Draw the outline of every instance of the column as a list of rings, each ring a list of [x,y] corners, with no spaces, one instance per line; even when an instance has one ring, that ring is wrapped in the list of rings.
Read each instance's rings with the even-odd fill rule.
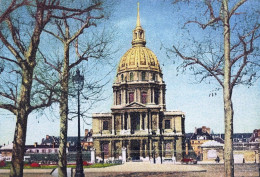
[[[128,146],[127,150],[128,158],[129,158],[131,154],[130,155],[131,151],[130,148],[131,150],[131,140],[128,140]]]
[[[161,149],[162,153],[161,151],[162,154],[162,157],[165,157],[165,151],[164,153],[165,148],[165,144],[163,140],[161,143],[163,143],[160,145],[162,145]]]
[[[157,113],[157,134],[160,134],[159,123],[159,113]]]
[[[139,87],[137,90],[137,102],[141,102],[141,89]]]
[[[150,111],[149,114],[149,125],[150,123],[149,127],[150,131],[148,132],[152,133],[152,115]]]
[[[116,105],[116,101],[117,99],[116,95],[116,91],[113,92],[114,98],[114,105]]]
[[[142,129],[143,125],[143,123],[142,119],[143,121],[142,112],[138,113],[140,114],[140,130],[144,130]]]
[[[150,140],[149,145],[150,146],[149,149],[149,157],[152,158],[153,158],[152,155],[152,150],[153,152],[152,145],[153,147],[152,142],[152,140]]]
[[[145,144],[144,148],[145,152],[144,155],[145,153],[145,159],[148,155],[146,154],[148,154],[147,147],[148,142],[146,141],[145,140]]]
[[[140,151],[139,149],[140,156],[140,160],[143,156],[143,140],[139,140],[140,146]]]
[[[147,130],[148,130],[148,124],[147,117],[147,113],[145,113],[144,122],[144,129]]]
[[[115,135],[115,129],[114,124],[115,120],[115,116],[116,115],[112,114],[112,135]]]
[[[154,87],[152,90],[153,103],[155,103],[154,91]]]
[[[160,91],[160,104],[163,104],[163,91],[161,86]]]
[[[129,112],[128,114],[128,130],[132,131],[131,130],[131,116]]]
[[[110,150],[109,153],[109,158],[112,158],[113,156],[113,152],[114,148],[113,150],[113,146],[112,142],[114,141],[110,141],[109,144],[110,145],[109,150]]]
[[[123,118],[122,122],[123,120],[123,126],[122,130],[125,130],[125,114],[124,112],[122,116]]]
[[[102,119],[99,120],[100,126],[100,133],[102,136],[102,129],[103,131],[102,126]]]
[[[134,94],[134,102],[138,102],[137,93],[137,89],[135,89]]]

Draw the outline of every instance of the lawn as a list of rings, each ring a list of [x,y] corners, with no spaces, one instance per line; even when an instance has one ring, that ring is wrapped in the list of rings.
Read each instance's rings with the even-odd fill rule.
[[[96,163],[96,164],[85,166],[82,167],[85,168],[103,168],[117,165],[121,165],[119,164],[106,164]],[[57,165],[42,165],[39,167],[33,167],[25,165],[24,168],[25,169],[53,169],[57,168]],[[3,167],[0,167],[0,169],[10,169],[10,163],[7,163],[7,165]],[[66,167],[71,168],[76,168],[76,165],[69,165]]]

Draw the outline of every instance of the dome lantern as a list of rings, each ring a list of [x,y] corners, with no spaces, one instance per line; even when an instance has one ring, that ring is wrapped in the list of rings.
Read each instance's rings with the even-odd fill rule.
[[[132,45],[133,47],[140,46],[145,46],[146,43],[145,38],[145,31],[142,29],[140,20],[139,7],[139,1],[138,3],[137,14],[137,18],[136,27],[133,31],[133,36]]]

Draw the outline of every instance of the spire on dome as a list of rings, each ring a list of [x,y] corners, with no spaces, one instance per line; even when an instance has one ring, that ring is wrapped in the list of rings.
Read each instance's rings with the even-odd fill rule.
[[[132,45],[133,47],[138,46],[145,46],[146,43],[145,38],[145,33],[141,26],[140,18],[139,9],[139,1],[138,3],[137,14],[137,18],[136,27],[133,31],[133,36]]]
[[[141,27],[140,17],[139,12],[139,2],[136,4],[138,4],[137,13],[137,20],[136,27]]]

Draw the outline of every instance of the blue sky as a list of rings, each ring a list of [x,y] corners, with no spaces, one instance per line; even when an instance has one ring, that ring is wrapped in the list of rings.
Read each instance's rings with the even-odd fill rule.
[[[173,63],[173,59],[177,64],[179,59],[175,58],[167,58],[166,53],[162,46],[170,47],[174,42],[175,44],[185,42],[187,39],[181,30],[183,23],[175,11],[176,9],[168,1],[149,0],[140,1],[140,10],[141,24],[146,33],[146,46],[156,54],[163,72],[166,85],[166,106],[167,110],[180,110],[184,112],[186,116],[185,123],[186,132],[194,132],[194,128],[204,126],[210,127],[216,133],[224,133],[224,116],[223,107],[222,90],[216,92],[217,96],[209,97],[209,94],[218,86],[217,83],[207,84],[203,83],[199,84],[193,84],[195,78],[190,74],[177,74],[176,68],[178,65]],[[234,115],[234,132],[251,132],[255,129],[260,128],[260,123],[259,119],[260,115],[260,83],[259,81],[249,88],[245,86],[239,86],[235,88],[233,93]],[[108,28],[115,30],[114,46],[121,49],[112,56],[114,64],[116,65],[125,52],[131,47],[132,31],[135,27],[137,10],[137,0],[124,0],[118,1],[110,18],[105,25]],[[49,114],[48,110],[42,115],[32,113],[29,117],[28,123],[26,144],[31,144],[34,142],[39,142],[47,135],[59,136],[59,129],[58,106],[54,106],[54,112]],[[0,126],[1,133],[0,144],[6,144],[12,142],[15,125],[15,117],[3,110],[0,110],[1,121]],[[112,90],[113,79],[117,73],[115,69],[110,76],[111,80],[106,87],[105,95],[109,98],[106,100],[98,103],[89,113],[100,112],[109,112],[113,101]],[[74,136],[77,134],[77,121],[69,121],[68,136]],[[83,124],[80,128],[83,136],[85,127],[91,129],[90,125]],[[182,13],[187,15],[192,15],[193,11],[184,10]],[[90,118],[87,122],[92,123]],[[197,37],[201,37],[198,32]]]

